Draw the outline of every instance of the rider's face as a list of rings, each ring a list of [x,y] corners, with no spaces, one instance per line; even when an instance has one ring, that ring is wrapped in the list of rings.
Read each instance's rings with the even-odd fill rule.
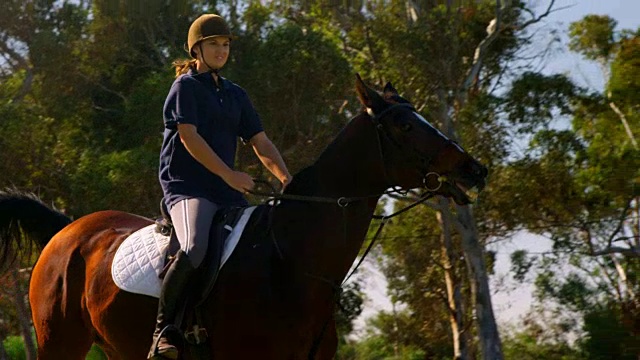
[[[225,65],[228,59],[230,50],[230,38],[221,36],[203,40],[199,45],[195,47],[195,52],[196,50],[198,60],[203,63],[203,65],[212,67],[214,69],[220,69]],[[201,50],[203,54],[199,54]]]

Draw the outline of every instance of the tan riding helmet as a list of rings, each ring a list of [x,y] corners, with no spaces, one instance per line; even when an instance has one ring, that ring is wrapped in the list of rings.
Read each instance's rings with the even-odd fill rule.
[[[185,48],[194,59],[195,55],[192,51],[193,47],[201,41],[210,38],[224,36],[232,39],[236,38],[232,34],[228,25],[224,19],[220,16],[215,14],[205,14],[194,20],[189,29],[187,48]]]

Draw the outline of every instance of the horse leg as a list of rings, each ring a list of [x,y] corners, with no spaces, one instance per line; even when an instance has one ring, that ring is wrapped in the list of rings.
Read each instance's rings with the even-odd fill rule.
[[[74,273],[70,272],[57,272],[52,270],[42,256],[34,268],[32,275],[29,294],[32,312],[33,322],[37,336],[38,360],[57,360],[61,359],[80,360],[85,358],[93,342],[93,329],[89,327],[82,306],[82,291],[85,275],[81,272]],[[46,250],[42,255],[47,256]]]

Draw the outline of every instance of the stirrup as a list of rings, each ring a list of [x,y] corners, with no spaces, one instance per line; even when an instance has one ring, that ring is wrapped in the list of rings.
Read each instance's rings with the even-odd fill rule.
[[[180,332],[178,328],[174,324],[169,324],[162,329],[158,334],[158,335],[154,337],[154,340],[152,344],[152,348],[153,350],[149,352],[147,359],[161,359],[166,358],[162,354],[158,352],[158,345],[161,338],[165,337],[165,332],[171,331],[175,332],[179,334]]]
[[[197,324],[193,326],[193,331],[187,332],[185,332],[185,338],[187,342],[193,345],[199,345],[206,342],[208,337],[208,333],[206,329],[207,328],[203,328],[199,327]]]

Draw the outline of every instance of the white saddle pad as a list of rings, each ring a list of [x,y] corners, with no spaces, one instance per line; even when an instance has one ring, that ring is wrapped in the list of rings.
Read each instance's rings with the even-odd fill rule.
[[[127,237],[117,250],[113,260],[111,271],[113,280],[118,287],[129,292],[155,297],[159,297],[162,280],[158,278],[164,266],[165,255],[169,244],[169,237],[161,235],[155,231],[156,224],[152,224],[137,231]],[[238,243],[244,229],[252,213],[256,207],[254,206],[245,209],[235,227],[229,229],[230,233],[226,240],[220,265],[221,268],[229,258]]]

